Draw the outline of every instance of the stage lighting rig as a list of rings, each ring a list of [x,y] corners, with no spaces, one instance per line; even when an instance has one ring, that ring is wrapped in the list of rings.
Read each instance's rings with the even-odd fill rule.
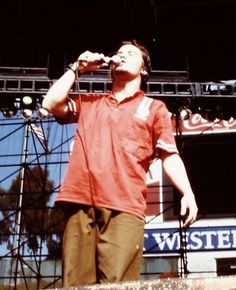
[[[20,109],[23,110],[25,109],[34,110],[36,109],[37,102],[38,102],[37,98],[32,96],[27,95],[20,97]]]
[[[26,95],[25,96],[21,96],[20,101],[19,109],[20,109],[22,116],[26,119],[30,119],[32,118],[34,113],[37,109],[38,98],[36,96]]]
[[[10,118],[16,115],[17,113],[17,108],[15,107],[11,107],[13,108],[5,108],[1,109],[1,111],[4,117],[6,118]]]
[[[38,118],[44,120],[42,119],[46,119],[52,116],[47,110],[40,105],[38,104],[37,114]]]
[[[5,98],[7,97],[1,96],[0,97],[0,110],[5,118],[10,118],[16,115],[17,113],[17,108],[15,100],[15,98],[11,97]]]

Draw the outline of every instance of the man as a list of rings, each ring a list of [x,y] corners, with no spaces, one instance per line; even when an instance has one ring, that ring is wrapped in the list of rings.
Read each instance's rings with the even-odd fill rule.
[[[57,80],[49,90],[43,101],[43,107],[53,113],[60,123],[71,122],[77,122],[78,126],[75,135],[74,144],[67,171],[56,202],[65,208],[67,219],[63,240],[63,287],[91,284],[133,280],[139,279],[142,254],[146,204],[146,187],[145,178],[150,164],[155,157],[161,158],[164,170],[182,196],[181,201],[181,215],[185,217],[185,227],[196,221],[197,207],[184,165],[177,150],[167,109],[163,102],[146,97],[141,88],[150,73],[150,58],[147,49],[135,41],[124,42],[116,53],[118,59],[111,67],[111,74],[113,82],[111,92],[106,94],[79,94],[72,100],[68,95],[77,77],[82,73],[95,70],[104,65],[104,58],[102,54],[87,51],[81,54],[78,59],[62,77]]]

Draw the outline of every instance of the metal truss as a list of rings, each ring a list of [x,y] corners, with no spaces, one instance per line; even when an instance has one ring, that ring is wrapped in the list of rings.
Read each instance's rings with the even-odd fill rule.
[[[170,80],[160,81],[158,75],[158,71],[153,71],[151,75],[150,79],[147,83],[147,87],[146,92],[148,96],[156,98],[169,97],[187,98],[188,97],[213,97],[236,98],[236,80],[215,82],[195,82],[179,80]],[[49,79],[46,75],[42,76],[32,75],[17,72],[16,74],[2,74],[0,69],[0,95],[13,95],[17,96],[28,94],[38,96],[46,93],[55,80]],[[85,74],[79,78],[71,92],[72,93],[76,93],[79,87],[81,93],[107,93],[111,88],[111,80],[109,76],[109,71],[105,70],[99,70],[98,72],[87,74]]]
[[[194,113],[200,113],[204,117],[212,119],[216,118],[221,119],[228,119],[236,114],[233,109],[236,102],[236,80],[215,82],[193,82],[180,79],[180,81],[176,80],[165,80],[159,81],[158,71],[153,71],[150,79],[147,83],[146,90],[146,95],[152,98],[163,100],[171,113],[178,114],[182,108],[188,108]],[[41,103],[44,95],[56,80],[52,80],[44,76],[34,76],[18,74],[19,75],[1,75],[0,71],[0,105],[2,100],[13,100],[18,104],[23,96],[31,96],[36,102]],[[102,94],[111,91],[111,81],[108,70],[101,70],[95,73],[85,74],[76,81],[69,93],[73,95],[80,93]]]
[[[1,202],[0,209],[1,248],[0,261],[0,289],[46,289],[52,287],[57,287],[61,285],[60,239],[63,232],[59,230],[63,222],[63,218],[59,209],[55,208],[53,201],[60,185],[62,175],[70,154],[69,145],[73,137],[73,131],[66,126],[58,126],[53,118],[45,120],[34,119],[26,120],[17,115],[10,119],[0,118],[0,144],[1,148],[0,161],[0,198]],[[50,247],[54,251],[47,251]]]
[[[236,82],[217,82],[219,83],[211,82],[184,82],[162,81],[163,82],[158,81],[151,81],[147,82],[147,89],[146,94],[151,97],[157,98],[168,97],[176,97],[180,98],[195,97],[212,97],[236,98]],[[0,95],[10,96],[11,95],[19,96],[28,94],[38,96],[46,93],[55,80],[45,79],[19,78],[4,78],[0,76]],[[74,88],[71,91],[71,93],[77,93],[76,87],[79,82],[80,93],[107,93],[111,87],[111,79],[104,79],[85,77],[81,77],[75,84]]]

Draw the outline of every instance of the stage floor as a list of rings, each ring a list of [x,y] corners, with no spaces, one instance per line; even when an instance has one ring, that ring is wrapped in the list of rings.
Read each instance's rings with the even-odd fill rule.
[[[117,283],[105,284],[100,284],[89,286],[81,286],[75,287],[77,286],[66,288],[58,288],[55,290],[77,290],[88,289],[93,290],[97,289],[102,290],[118,290],[116,289],[123,290],[153,290],[151,289],[160,290],[236,290],[236,276],[221,276],[223,277],[209,278],[192,279],[184,278],[169,278],[161,279],[146,281],[137,281]],[[53,290],[52,288],[47,290]]]

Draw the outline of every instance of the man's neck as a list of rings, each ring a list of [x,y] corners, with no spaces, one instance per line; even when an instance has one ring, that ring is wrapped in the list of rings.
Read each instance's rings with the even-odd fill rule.
[[[130,82],[126,82],[122,83],[122,82],[117,83],[113,83],[112,92],[114,96],[117,100],[119,102],[120,102],[126,98],[132,96],[138,91],[140,90],[140,82],[136,80],[134,80]]]

